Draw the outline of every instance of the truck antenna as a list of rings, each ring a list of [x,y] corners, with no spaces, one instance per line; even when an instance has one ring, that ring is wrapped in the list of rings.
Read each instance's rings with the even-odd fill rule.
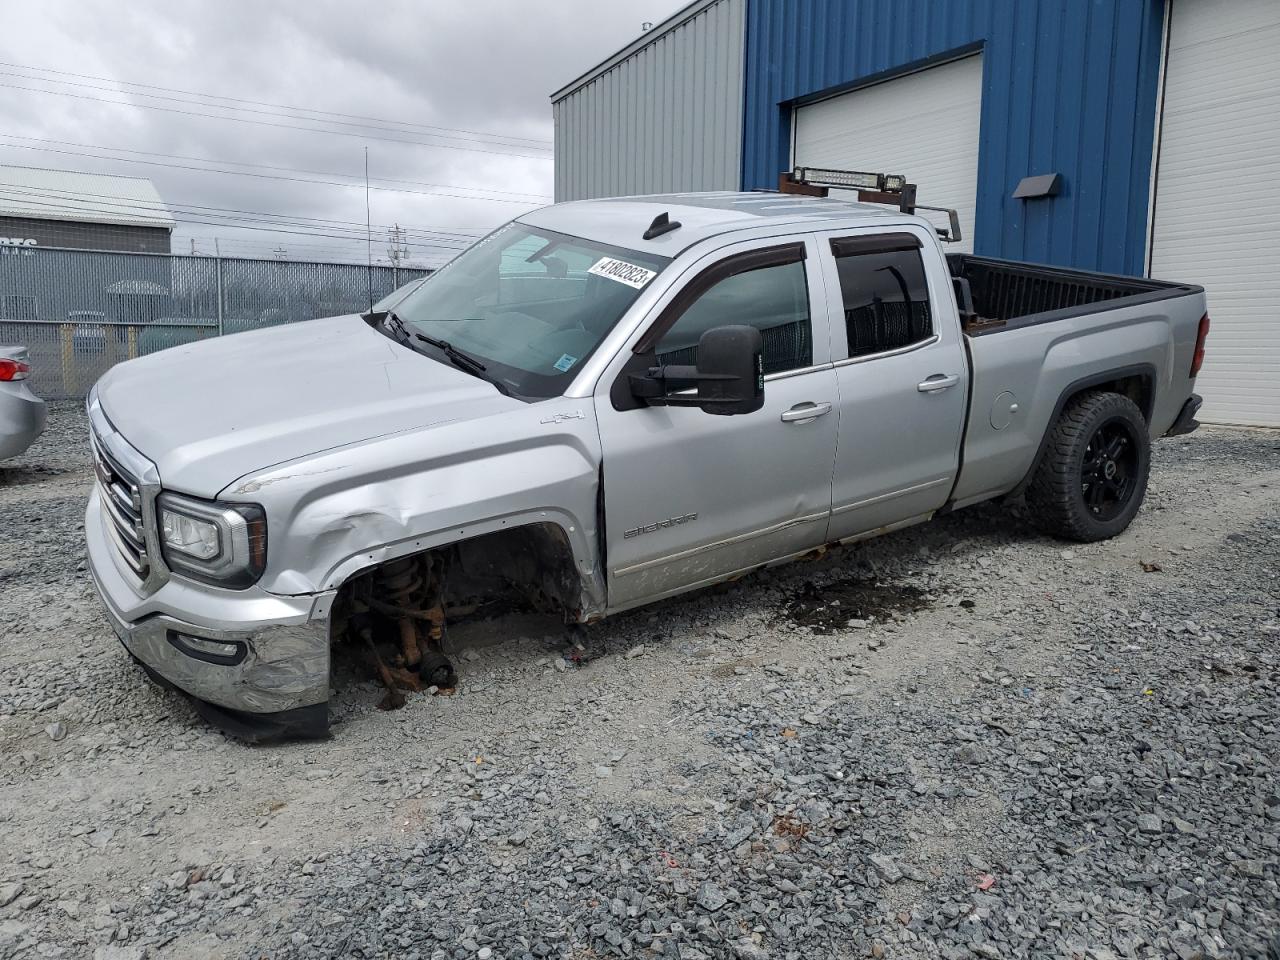
[[[655,217],[648,228],[643,235],[643,240],[649,240],[678,229],[683,225],[679,221],[671,221],[667,212],[663,212]]]

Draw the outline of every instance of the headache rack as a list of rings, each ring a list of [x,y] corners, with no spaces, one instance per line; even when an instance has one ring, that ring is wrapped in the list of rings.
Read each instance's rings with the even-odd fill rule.
[[[861,202],[895,205],[904,213],[913,215],[920,210],[929,210],[948,214],[949,227],[935,227],[940,238],[946,242],[957,242],[962,238],[957,209],[918,204],[916,200],[917,186],[902,175],[801,166],[779,176],[779,192],[826,197],[830,188],[856,190]]]

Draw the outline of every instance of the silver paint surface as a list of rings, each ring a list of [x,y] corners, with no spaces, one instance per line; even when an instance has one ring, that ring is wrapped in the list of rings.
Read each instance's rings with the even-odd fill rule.
[[[0,382],[0,461],[17,456],[25,452],[44,431],[47,414],[45,402],[32,392],[28,380]],[[24,361],[27,357],[27,348],[0,345],[0,357]]]
[[[91,501],[86,521],[90,560],[100,591],[131,637],[145,618],[161,615],[196,626],[264,637],[254,668],[236,678],[177,661],[154,642],[137,638],[135,647],[214,701],[273,702],[282,684],[301,700],[327,688],[327,647],[319,642],[335,590],[354,574],[387,560],[525,524],[555,524],[571,548],[581,587],[575,617],[584,621],[697,588],[838,540],[859,540],[921,521],[949,502],[963,506],[1016,488],[1031,466],[1062,390],[1085,376],[1140,363],[1158,371],[1151,436],[1163,435],[1192,389],[1189,367],[1204,296],[1192,294],[1143,305],[1126,305],[974,338],[963,337],[942,248],[925,220],[862,204],[761,194],[699,194],[570,203],[531,212],[522,220],[564,233],[672,257],[583,366],[562,397],[529,403],[505,396],[480,379],[397,345],[355,317],[334,318],[201,342],[119,365],[98,384],[97,399],[118,440],[154,465],[158,486],[212,499],[261,504],[268,519],[268,565],[259,583],[245,592],[202,587],[175,575],[145,589],[129,582],[107,548],[99,507]],[[609,391],[645,330],[692,277],[726,255],[782,242],[805,242],[814,349],[811,367],[767,379],[762,410],[723,418],[680,406],[614,410]],[[937,336],[914,348],[848,361],[830,236],[906,230],[920,237]],[[997,431],[986,414],[1006,390],[1019,399],[1011,424]],[[640,234],[662,210],[685,226],[648,242]],[[832,403],[826,416],[795,422],[780,419],[792,406]],[[935,375],[956,376],[955,386],[924,394],[917,385]],[[303,665],[293,675],[281,664],[291,655]]]

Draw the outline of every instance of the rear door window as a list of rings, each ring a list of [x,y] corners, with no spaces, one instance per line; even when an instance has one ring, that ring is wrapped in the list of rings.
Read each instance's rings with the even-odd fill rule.
[[[833,240],[832,245],[841,291],[850,358],[867,356],[905,348],[931,339],[935,334],[925,274],[918,241],[906,234],[895,237],[863,237]]]

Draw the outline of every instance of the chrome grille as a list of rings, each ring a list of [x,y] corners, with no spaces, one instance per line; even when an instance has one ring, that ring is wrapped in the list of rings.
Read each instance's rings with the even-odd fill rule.
[[[140,581],[146,581],[151,574],[151,564],[147,549],[143,517],[143,502],[140,484],[105,449],[95,435],[92,442],[98,491],[109,521],[107,528],[113,542],[128,567]]]

